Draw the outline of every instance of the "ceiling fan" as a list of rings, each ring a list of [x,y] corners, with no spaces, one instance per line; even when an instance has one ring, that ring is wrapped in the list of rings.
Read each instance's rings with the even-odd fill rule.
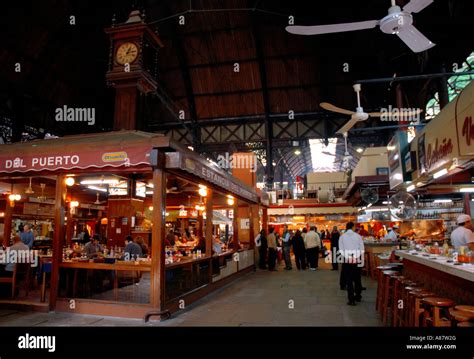
[[[379,112],[372,112],[366,113],[363,109],[360,104],[360,98],[361,84],[354,84],[353,87],[356,93],[357,97],[357,103],[356,112],[340,108],[332,104],[325,102],[320,103],[320,106],[324,109],[330,111],[348,115],[351,115],[351,119],[342,127],[335,133],[342,134],[346,133],[358,122],[367,120],[369,116],[374,117],[378,117],[385,116],[389,117],[393,116],[393,112],[386,111],[385,113]],[[421,109],[417,109],[414,111],[405,111],[401,114],[397,114],[398,117],[408,117],[417,115],[423,111]]]
[[[94,205],[99,205],[107,202],[107,200],[103,201],[100,201],[100,196],[99,192],[96,192],[96,202],[95,200]]]
[[[286,29],[289,33],[300,35],[314,35],[352,31],[367,29],[379,26],[382,32],[389,34],[395,34],[414,52],[419,52],[427,50],[435,45],[412,25],[413,19],[412,13],[417,13],[431,4],[434,0],[412,0],[402,8],[396,5],[396,0],[391,0],[391,6],[388,11],[388,15],[380,20],[375,20],[358,22],[327,25],[307,26],[287,26]]]

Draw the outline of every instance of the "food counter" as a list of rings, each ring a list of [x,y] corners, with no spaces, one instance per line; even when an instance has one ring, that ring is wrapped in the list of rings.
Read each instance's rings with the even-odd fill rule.
[[[377,255],[386,252],[390,252],[395,249],[398,249],[400,245],[399,242],[383,242],[368,240],[364,240],[364,247],[367,254],[366,261],[367,273],[372,279],[376,279],[375,276],[375,269],[379,264],[377,260]],[[402,241],[402,245],[406,245],[406,242]]]
[[[437,293],[441,296],[453,299],[458,304],[463,304],[474,305],[474,264],[470,263],[455,264],[449,258],[434,254],[419,252],[412,250],[397,250],[396,255],[403,259],[404,267],[404,275],[414,278],[422,282],[424,287]]]

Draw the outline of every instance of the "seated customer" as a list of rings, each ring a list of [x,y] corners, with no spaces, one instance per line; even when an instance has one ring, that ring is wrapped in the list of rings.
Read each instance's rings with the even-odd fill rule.
[[[132,260],[137,259],[137,258],[142,256],[142,249],[138,244],[134,242],[132,236],[128,235],[127,237],[126,235],[125,242],[126,246],[125,246],[123,259],[126,260]]]
[[[168,246],[174,246],[175,244],[175,235],[173,229],[170,229],[170,230],[165,239],[165,245]]]
[[[217,254],[220,254],[222,251],[222,243],[217,237],[213,237],[213,252]]]
[[[100,244],[99,243],[100,238],[98,234],[95,234],[92,238],[90,242],[87,243],[84,247],[84,254],[89,258],[93,258],[98,256],[99,252],[102,252],[102,248]]]
[[[145,257],[148,255],[149,251],[148,245],[145,243],[143,238],[139,236],[135,239],[135,243],[139,245],[142,251],[142,256]]]
[[[202,237],[198,237],[197,240],[197,244],[194,246],[193,251],[195,251],[200,250],[203,254],[205,251],[205,239]]]
[[[14,242],[12,246],[8,247],[10,252],[14,251],[29,251],[29,247],[25,244],[22,241],[19,235],[15,235],[13,242]],[[12,277],[13,273],[16,263],[10,263],[8,262],[5,266],[1,265],[0,266],[0,277]],[[22,256],[19,256],[17,252],[17,258]]]
[[[21,240],[24,244],[28,246],[29,249],[31,249],[33,245],[34,241],[34,235],[32,231],[31,230],[30,225],[25,225],[23,230],[24,231],[20,233]]]

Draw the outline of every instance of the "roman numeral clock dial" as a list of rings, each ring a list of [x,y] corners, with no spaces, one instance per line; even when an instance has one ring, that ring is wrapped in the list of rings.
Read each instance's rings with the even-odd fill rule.
[[[116,55],[116,62],[121,65],[129,64],[133,63],[136,59],[138,55],[138,50],[137,46],[133,43],[132,42],[128,42],[120,45],[117,50]]]

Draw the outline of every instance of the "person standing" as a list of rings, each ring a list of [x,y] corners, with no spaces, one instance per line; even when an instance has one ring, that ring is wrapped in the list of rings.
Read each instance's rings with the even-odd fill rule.
[[[397,231],[399,227],[395,225],[393,227],[389,228],[388,227],[388,232],[384,237],[383,239],[385,240],[389,240],[393,242],[396,242],[398,239],[398,235]]]
[[[304,241],[310,268],[312,271],[316,271],[317,267],[318,256],[319,248],[321,241],[319,236],[316,232],[316,229],[313,225],[305,236]]]
[[[262,269],[266,269],[266,261],[268,245],[266,235],[265,229],[262,229],[260,233],[257,235],[256,242],[256,246],[258,247],[259,257],[259,268]]]
[[[292,270],[291,255],[291,233],[288,228],[288,225],[284,225],[284,232],[282,238],[282,245],[283,255],[285,263],[285,270]]]
[[[337,252],[338,254],[340,233],[337,226],[334,226],[332,232],[330,236],[331,244],[332,265],[332,270],[338,270],[337,254]]]
[[[306,252],[305,247],[304,240],[301,234],[300,230],[297,230],[292,240],[293,251],[295,256],[295,260],[297,269],[300,270],[305,270],[306,268],[306,259],[305,261]]]
[[[474,236],[472,230],[471,218],[468,214],[463,214],[457,217],[457,221],[458,227],[451,234],[451,243],[457,251],[461,246],[467,246],[470,250],[474,250]]]
[[[321,250],[323,242],[321,238],[321,233],[317,231],[319,230],[317,228],[315,225],[314,230],[317,235],[319,239],[318,244],[315,250],[315,268],[317,269],[319,265],[320,250]]]
[[[268,269],[271,271],[275,271],[275,265],[277,254],[277,245],[276,238],[274,233],[274,229],[272,226],[269,230],[269,234],[267,238],[268,248]]]
[[[34,235],[29,224],[28,226],[28,224],[24,226],[23,232],[20,233],[20,237],[22,242],[26,245],[27,245],[30,250],[33,246],[34,240]]]
[[[362,288],[361,279],[361,265],[364,259],[364,244],[361,236],[353,231],[354,226],[354,222],[348,222],[346,226],[346,232],[339,238],[339,249],[344,259],[344,263],[342,265],[342,271],[344,274],[345,282],[348,294],[348,305],[355,305],[356,301],[360,302],[362,298],[361,295]]]

